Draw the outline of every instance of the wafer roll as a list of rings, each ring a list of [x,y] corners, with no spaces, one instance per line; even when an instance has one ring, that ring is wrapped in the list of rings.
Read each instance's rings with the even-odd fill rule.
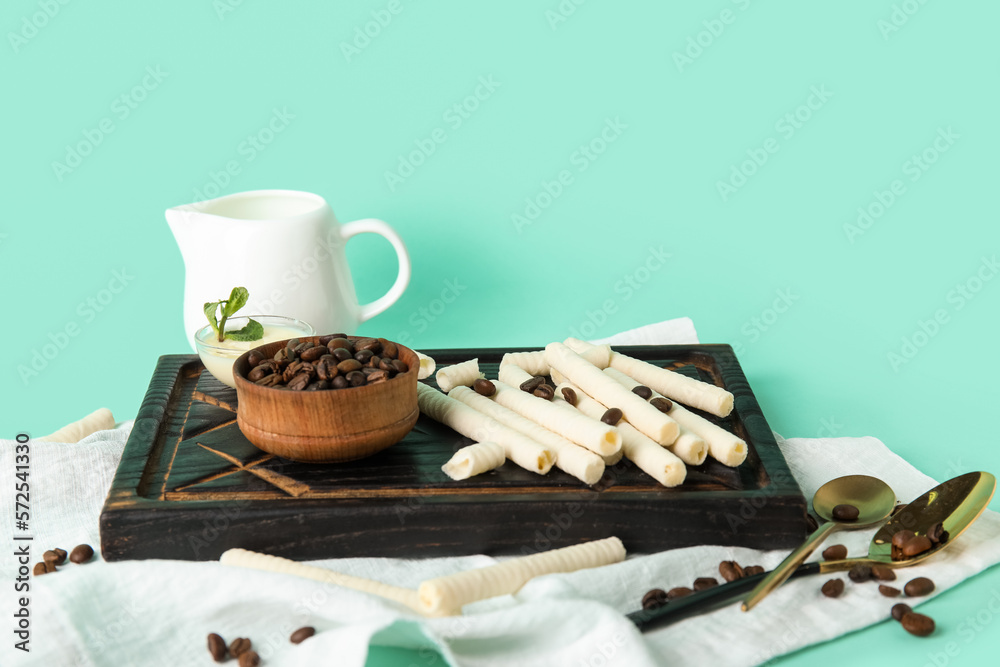
[[[587,394],[604,405],[621,409],[626,420],[637,429],[662,445],[669,445],[678,437],[679,429],[676,422],[605,374],[599,369],[563,344],[558,342],[549,344],[546,348],[546,357],[551,368],[558,370],[566,380],[579,387]]]
[[[464,436],[480,442],[493,441],[503,447],[507,458],[523,468],[539,474],[546,474],[554,463],[556,456],[554,451],[458,401],[422,383],[418,383],[418,403],[420,411],[435,420],[445,424]]]
[[[708,446],[708,454],[725,465],[733,467],[740,465],[746,458],[748,449],[746,443],[735,435],[713,423],[686,409],[675,401],[669,415],[684,429],[703,439]],[[640,384],[635,380],[613,368],[609,368],[602,371],[610,377],[630,388]],[[654,391],[653,398],[658,397],[658,393]]]

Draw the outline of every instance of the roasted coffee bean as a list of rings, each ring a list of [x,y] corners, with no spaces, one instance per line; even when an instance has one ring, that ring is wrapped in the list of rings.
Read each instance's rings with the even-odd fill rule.
[[[325,380],[317,380],[306,385],[304,391],[310,392],[315,391],[325,390],[330,388],[329,381]]]
[[[331,386],[335,389],[341,389],[349,387],[350,384],[344,375],[339,375],[331,380]]]
[[[638,385],[633,387],[631,391],[645,400],[649,400],[652,395],[652,391],[649,387],[642,385]]]
[[[911,539],[904,544],[901,550],[903,557],[910,558],[930,550],[933,546],[929,538],[924,535],[920,535]]]
[[[46,568],[46,563],[42,562],[37,562],[33,567],[32,572],[34,576],[40,576],[45,574],[50,571]]]
[[[366,382],[366,377],[363,372],[357,371],[352,371],[346,375],[347,380],[350,385],[351,386],[355,387],[364,385]]]
[[[856,583],[862,583],[871,580],[871,570],[870,566],[858,563],[851,568],[848,573],[849,578]]]
[[[370,369],[373,371],[367,374],[367,384],[378,384],[387,381],[390,377],[387,371],[379,369]]]
[[[300,344],[301,340],[298,338],[292,338],[287,341],[285,346],[290,352],[295,350],[296,347]]]
[[[890,568],[884,565],[873,565],[871,568],[873,578],[882,581],[893,581],[897,578],[895,572]]]
[[[379,363],[379,368],[388,372],[395,372],[395,368],[393,365],[394,360],[386,358],[382,358]]]
[[[942,539],[942,536],[947,536],[947,531],[945,531],[942,522],[938,522],[929,528],[926,534],[934,545],[944,542],[948,538]]]
[[[254,650],[249,650],[239,656],[238,665],[240,667],[258,667],[260,664],[260,657]]]
[[[397,373],[405,373],[409,371],[409,366],[404,360],[396,359],[392,361],[393,367]]]
[[[260,364],[263,359],[259,352],[255,350],[249,353],[248,358],[248,363],[251,368],[255,367]]]
[[[373,354],[377,354],[382,351],[382,346],[378,339],[374,338],[361,338],[354,343],[355,351],[370,350]]]
[[[842,560],[846,558],[848,551],[845,545],[837,544],[826,548],[822,553],[823,560]]]
[[[207,638],[207,647],[214,661],[220,663],[225,661],[227,654],[227,648],[225,642],[221,636],[215,633],[210,633]]]
[[[328,346],[329,342],[335,338],[340,337],[336,334],[329,335],[325,335],[318,338],[320,346]]]
[[[349,350],[345,348],[327,348],[331,349],[331,353],[338,363],[344,361],[349,360],[353,358],[353,353]]]
[[[55,562],[49,561],[43,561],[47,573],[55,572],[57,569]]]
[[[345,349],[353,356],[355,349],[353,343],[345,337],[340,337],[330,340],[327,344],[327,346],[331,351],[337,349]]]
[[[373,355],[366,364],[369,366],[375,368],[379,368],[383,359],[377,355]]]
[[[912,612],[912,608],[903,603],[896,603],[891,609],[891,615],[894,620],[900,621],[905,614]]]
[[[299,357],[304,361],[309,362],[313,362],[319,359],[323,356],[329,354],[329,349],[324,346],[315,346],[304,351]]]
[[[622,419],[623,413],[619,408],[611,407],[602,416],[600,420],[604,423],[613,426],[617,424]]]
[[[533,390],[532,394],[545,400],[553,400],[555,389],[550,385],[543,383]]]
[[[935,629],[935,622],[929,616],[911,611],[902,616],[900,622],[904,629],[911,634],[916,636],[925,637],[933,633]]]
[[[369,349],[364,349],[355,353],[354,358],[356,360],[362,364],[366,364],[375,356],[373,352]]]
[[[676,587],[667,591],[666,595],[668,600],[672,600],[680,598],[685,597],[693,593],[692,589],[687,587]]]
[[[903,529],[895,533],[891,540],[891,545],[900,549],[911,539],[916,536],[914,532],[907,529]]]
[[[251,649],[252,643],[250,639],[246,638],[237,638],[231,642],[228,648],[231,655],[238,658],[240,656]]]
[[[578,402],[578,398],[576,392],[572,388],[568,387],[563,387],[561,390],[562,395],[566,402],[573,406],[576,406]]]
[[[765,569],[759,565],[747,566],[749,567],[744,568],[744,576],[751,576],[765,573]]]
[[[75,547],[69,555],[69,560],[74,563],[81,564],[88,562],[94,556],[94,550],[89,544],[82,544]]]
[[[256,382],[264,377],[273,373],[273,371],[270,367],[264,366],[258,366],[250,371],[247,376],[247,379],[252,382]]]
[[[926,577],[919,577],[909,581],[904,587],[905,594],[909,597],[919,597],[927,595],[934,591],[935,585],[933,581]]]
[[[266,387],[274,387],[278,385],[282,380],[282,375],[275,373],[265,376],[256,381],[255,380],[255,384]]]
[[[530,379],[525,381],[519,385],[519,389],[526,392],[531,393],[539,386],[545,382],[545,378],[540,376],[535,376]]]
[[[362,364],[355,359],[349,359],[339,363],[338,368],[339,372],[346,375],[352,372],[360,370]]]
[[[879,585],[878,588],[879,591],[883,596],[892,598],[900,596],[901,591],[898,589],[890,586],[884,585]]]
[[[808,529],[811,533],[818,529],[818,524],[816,518],[811,514],[807,513],[805,518]]]
[[[43,553],[43,562],[47,563],[51,563],[54,565],[62,564],[57,562],[59,559],[59,555],[53,550],[48,550]]]
[[[317,377],[321,380],[331,380],[339,374],[339,370],[333,357],[327,354],[326,356],[317,361],[314,366],[316,371]]]
[[[272,372],[277,372],[283,368],[281,362],[278,362],[273,359],[267,359],[260,362],[257,366],[259,368],[264,368],[268,369]]]
[[[496,387],[492,381],[484,378],[477,378],[473,383],[473,390],[479,394],[486,397],[493,397],[496,393]]]
[[[728,582],[736,581],[746,575],[741,566],[736,561],[722,561],[719,566],[719,571],[722,577]]]
[[[652,589],[645,594],[642,599],[642,608],[645,610],[650,610],[659,608],[663,606],[668,602],[667,593],[661,589]]]
[[[58,558],[55,561],[55,565],[60,566],[66,562],[68,555],[67,551],[63,549],[59,548],[52,549],[56,554]]]
[[[300,373],[291,379],[287,384],[287,389],[294,391],[303,391],[310,382],[310,376],[305,373]]]
[[[301,342],[293,348],[299,358],[308,350],[314,348],[314,343],[310,341]]]
[[[274,360],[279,362],[284,361],[288,361],[293,354],[294,356],[294,352],[289,351],[287,347],[283,347],[276,352],[273,358]]]
[[[718,584],[718,580],[711,577],[702,577],[695,579],[692,587],[694,591],[700,591],[717,586]]]
[[[839,597],[843,592],[845,587],[844,580],[837,578],[826,581],[821,588],[821,593],[825,596],[831,598]]]
[[[282,381],[287,384],[289,382],[302,371],[304,362],[296,360],[298,361],[291,362],[282,373]]]
[[[298,644],[313,636],[316,632],[314,627],[306,626],[298,629],[293,632],[290,637],[290,642],[294,644]]]
[[[379,338],[378,340],[381,345],[381,356],[384,358],[394,359],[398,358],[398,347],[395,343],[383,338]]]
[[[857,520],[859,516],[859,511],[856,506],[849,504],[837,504],[832,511],[832,516],[835,521],[852,522]]]
[[[669,413],[673,407],[673,403],[669,399],[662,397],[656,397],[649,401],[650,405],[651,405],[663,413]]]

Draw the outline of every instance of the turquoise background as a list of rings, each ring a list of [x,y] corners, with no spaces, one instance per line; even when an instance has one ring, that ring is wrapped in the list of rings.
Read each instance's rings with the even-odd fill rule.
[[[123,421],[135,414],[158,356],[190,351],[180,318],[184,267],[162,214],[165,208],[194,201],[231,159],[241,168],[219,192],[287,187],[327,197],[342,221],[378,216],[396,227],[410,249],[415,274],[403,299],[360,331],[410,341],[418,348],[537,345],[578,332],[598,337],[666,318],[691,316],[703,342],[733,343],[773,428],[787,436],[874,435],[926,473],[942,479],[967,470],[1000,471],[995,420],[1000,281],[984,280],[1000,243],[996,214],[999,4],[991,2],[631,2],[398,2],[396,15],[361,49],[344,49],[389,2],[71,2],[43,21],[35,0],[8,0],[0,11],[5,43],[0,52],[5,87],[0,266],[5,304],[0,433],[41,435],[104,405]],[[898,663],[923,664],[953,641],[961,651],[948,664],[981,665],[996,647],[996,627],[969,640],[956,629],[1000,588],[1000,573],[995,569],[922,606],[940,625],[935,637],[917,641],[889,622],[779,660],[783,666],[840,661],[876,665],[875,652],[896,654]],[[383,294],[396,274],[393,253],[385,241],[361,237],[347,251],[362,301]],[[410,177],[390,185],[385,175],[439,127],[446,138]],[[114,128],[70,173],[53,166],[105,120]],[[276,108],[295,116],[252,160],[240,144],[266,126]],[[527,226],[513,220],[565,169],[567,184]],[[482,76],[499,84],[459,124],[450,109],[475,92]],[[894,202],[866,229],[848,227],[899,179]],[[718,185],[756,153],[753,175],[723,198]],[[37,375],[21,375],[52,337],[66,343]],[[612,121],[618,134],[592,162],[580,152]],[[375,650],[371,664],[427,664],[422,655]],[[85,303],[100,296],[118,270],[128,282],[98,313]],[[657,271],[642,271],[653,247],[671,255]],[[451,280],[462,288],[445,308],[435,303]],[[926,150],[936,160],[923,171],[912,162]],[[916,353],[894,367],[889,354]]]

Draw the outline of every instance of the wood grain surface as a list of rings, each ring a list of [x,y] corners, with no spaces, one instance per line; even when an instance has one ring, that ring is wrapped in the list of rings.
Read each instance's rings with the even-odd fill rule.
[[[747,462],[733,470],[713,461],[689,469],[684,485],[670,490],[661,486],[627,460],[610,467],[592,488],[555,468],[542,477],[507,463],[495,471],[463,481],[451,481],[440,469],[455,451],[472,441],[423,416],[402,441],[371,457],[345,463],[298,463],[261,452],[244,437],[236,423],[236,393],[210,376],[194,354],[160,357],[101,515],[102,550],[105,560],[156,558],[201,560],[217,558],[226,549],[239,547],[300,560],[360,556],[414,557],[471,554],[527,554],[614,535],[622,539],[629,552],[651,552],[703,543],[777,549],[796,545],[808,534],[807,504],[787,466],[731,348],[725,345],[619,347],[619,351],[728,388],[735,396],[734,413],[724,420],[700,413],[749,442]],[[486,376],[494,379],[501,356],[511,349],[429,350],[439,367],[477,357]]]

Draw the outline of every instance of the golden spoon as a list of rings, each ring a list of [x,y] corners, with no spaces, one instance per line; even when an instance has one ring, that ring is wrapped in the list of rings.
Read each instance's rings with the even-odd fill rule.
[[[845,571],[858,564],[887,566],[893,568],[909,567],[935,555],[952,543],[980,516],[990,502],[996,487],[996,478],[988,472],[971,472],[951,479],[937,486],[899,510],[872,538],[867,557],[810,563],[800,566],[789,578],[796,578],[813,574]],[[657,609],[629,613],[629,618],[643,631],[659,627],[728,605],[767,576],[760,573],[674,600]],[[891,542],[893,535],[904,529],[912,531],[917,535],[924,535],[940,521],[950,537],[925,552],[905,559],[893,560],[891,556]]]
[[[885,482],[873,477],[862,475],[849,475],[831,480],[819,488],[813,498],[814,512],[827,521],[811,534],[806,542],[795,550],[773,570],[751,591],[742,604],[742,611],[748,611],[779,586],[799,567],[828,535],[838,529],[855,529],[881,522],[890,515],[897,501],[892,490]],[[844,520],[836,516],[835,507],[849,505],[858,509],[856,518]]]

